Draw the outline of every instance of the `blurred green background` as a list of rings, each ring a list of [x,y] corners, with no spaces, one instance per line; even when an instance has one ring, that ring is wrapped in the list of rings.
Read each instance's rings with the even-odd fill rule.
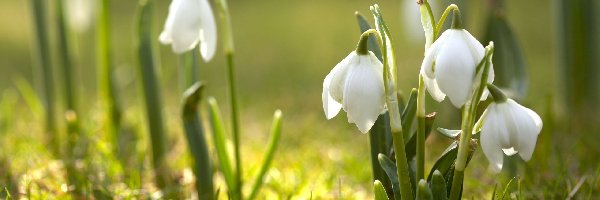
[[[236,54],[238,87],[242,116],[244,161],[251,166],[259,162],[272,111],[279,108],[284,112],[283,137],[267,182],[266,197],[270,194],[279,196],[294,195],[303,199],[313,195],[324,198],[350,198],[361,199],[372,193],[371,189],[368,137],[358,132],[342,113],[332,120],[325,120],[321,101],[322,81],[329,71],[355,47],[359,34],[354,12],[358,11],[371,18],[368,6],[379,3],[397,48],[399,89],[406,92],[417,85],[417,76],[423,56],[424,42],[417,5],[411,0],[360,1],[356,0],[306,0],[302,1],[256,0],[251,1],[233,0],[229,2],[232,16]],[[573,111],[562,94],[565,90],[561,54],[573,50],[561,48],[560,20],[565,18],[559,12],[563,1],[526,1],[506,0],[505,11],[508,22],[521,45],[529,77],[528,92],[522,102],[542,116],[545,126],[539,138],[533,160],[527,163],[523,190],[529,187],[535,198],[555,187],[572,186],[586,174],[597,174],[599,166],[593,158],[598,156],[600,145],[595,110],[598,106],[586,107],[589,113],[582,117],[590,122],[573,125],[571,118]],[[21,0],[0,1],[0,91],[1,101],[7,101],[6,97],[16,94],[15,81],[22,77],[39,90],[42,84],[35,58],[34,26],[29,1]],[[115,72],[119,85],[118,91],[126,119],[137,126],[140,132],[145,131],[139,78],[135,66],[133,31],[137,0],[122,1],[112,0],[111,4],[112,38]],[[187,160],[179,118],[179,110],[182,89],[179,83],[177,58],[171,51],[170,46],[160,45],[160,66],[158,70],[164,102],[168,133],[172,138],[177,166],[185,169]],[[83,117],[97,118],[97,102],[94,34],[93,25],[83,32],[71,31]],[[208,63],[201,63],[200,77],[208,86],[204,94],[217,97],[227,114],[227,82],[221,42],[216,57]],[[431,1],[436,19],[450,2],[459,4],[468,30],[477,38],[482,39],[489,8],[485,1]],[[477,198],[488,197],[495,184],[504,185],[487,168],[487,160],[479,151],[475,157],[478,164],[471,165],[467,170],[465,191]],[[428,112],[438,111],[436,127],[459,128],[460,114],[447,101],[438,104],[429,99]],[[6,113],[12,113],[13,122],[30,126],[42,126],[42,121],[36,121],[26,103],[19,96]],[[21,133],[34,139],[42,134],[40,128],[26,129],[16,125],[1,130],[0,137],[18,137]],[[449,142],[434,136],[429,138],[427,160],[434,160]],[[155,35],[161,31],[170,1],[160,0],[155,13]],[[2,147],[2,155],[13,159],[17,156],[24,160],[41,158],[29,158],[13,149]],[[588,78],[597,79],[599,65],[592,65],[587,68],[595,69]],[[39,164],[23,161],[33,168]],[[600,57],[600,53],[591,51],[591,56]],[[14,173],[28,173],[24,168]],[[591,9],[600,10],[597,2]],[[596,23],[592,27],[598,27],[599,20],[590,20]],[[30,141],[42,146],[43,141]],[[598,184],[595,178],[589,185]],[[56,46],[56,40],[51,40],[51,45]],[[50,38],[56,38],[53,30]],[[87,125],[93,127],[93,119]],[[50,17],[47,23],[54,24]]]

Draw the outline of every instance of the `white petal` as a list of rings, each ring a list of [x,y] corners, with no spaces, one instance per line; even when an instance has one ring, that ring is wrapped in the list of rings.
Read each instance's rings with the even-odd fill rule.
[[[517,139],[513,144],[521,157],[526,161],[530,160],[536,145],[538,135],[541,130],[542,126],[541,118],[536,113],[531,110],[527,108],[522,106],[511,99],[507,99],[507,104],[510,105],[510,112],[514,121],[515,132],[511,133],[513,137]]]
[[[164,28],[159,37],[159,41],[163,44],[171,44],[172,42],[172,35],[171,35],[174,18],[175,18],[176,8],[178,8],[182,1],[183,0],[173,0],[170,5],[168,15],[164,25]]]
[[[172,48],[175,53],[182,53],[188,51],[192,49],[198,44],[200,37],[200,31],[202,23],[201,18],[201,12],[199,12],[200,4],[200,0],[180,0],[181,2],[174,9],[174,13],[168,13],[174,15],[170,34],[171,34]]]
[[[325,78],[323,84],[322,100],[323,104],[323,108],[327,119],[330,119],[336,116],[339,112],[342,106],[340,103],[332,98],[329,92],[329,88],[332,80],[332,78],[339,70],[340,66],[339,64],[335,66]]]
[[[346,82],[347,74],[348,70],[352,64],[357,62],[359,60],[355,51],[352,51],[351,53],[334,67],[330,73],[332,77],[331,76],[331,81],[329,87],[329,94],[334,100],[338,102],[342,102],[343,98],[344,89]],[[331,73],[335,71],[335,73]]]
[[[358,62],[351,66],[348,70],[343,96],[343,107],[347,114],[349,123],[355,123],[360,131],[363,133],[367,133],[373,125],[378,117],[385,109],[385,98],[383,82],[383,65],[377,59],[375,63],[369,56],[375,56],[371,54],[369,55],[358,55]]]
[[[422,64],[421,69],[422,73],[431,79],[435,79],[434,70],[435,72],[435,60],[440,49],[444,44],[447,40],[448,37],[454,33],[451,31],[445,31],[431,46],[431,47],[426,50],[424,58]]]
[[[213,58],[216,51],[217,45],[217,31],[216,24],[212,9],[210,3],[206,0],[200,0],[200,15],[201,27],[199,35],[200,39],[200,52],[205,62],[209,61]]]
[[[498,172],[502,168],[503,162],[502,140],[504,132],[504,125],[502,117],[496,111],[496,107],[493,102],[488,108],[487,113],[484,117],[483,126],[481,132],[480,140],[482,149],[485,155],[490,163],[490,165],[495,172]]]
[[[436,58],[435,72],[435,77],[440,88],[448,97],[453,105],[458,108],[465,104],[469,97],[472,89],[474,74],[477,63],[470,51],[470,47],[463,38],[453,36],[459,34],[454,34],[449,36],[447,40],[441,48]]]
[[[424,74],[423,70],[422,69],[420,73],[423,77],[424,83],[427,90],[433,99],[439,102],[443,101],[446,95],[440,90],[436,80],[428,77]]]
[[[514,155],[518,153],[518,151],[517,151],[512,147],[507,149],[502,149],[502,150],[504,153],[505,154],[508,156],[510,156]]]

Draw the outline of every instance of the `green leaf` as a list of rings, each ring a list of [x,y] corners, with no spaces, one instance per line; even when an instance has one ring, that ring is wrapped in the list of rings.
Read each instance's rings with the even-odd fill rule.
[[[451,189],[454,173],[454,166],[458,151],[458,143],[459,142],[455,141],[449,145],[445,151],[442,154],[439,159],[437,159],[433,166],[427,179],[430,183],[433,177],[433,173],[438,170],[443,176],[446,181],[447,192],[451,191]],[[469,153],[467,159],[467,166],[470,161],[474,153],[475,149],[469,149]],[[462,189],[462,184],[461,187]]]
[[[267,149],[263,158],[263,161],[258,174],[256,177],[252,190],[251,194],[248,199],[250,200],[254,200],[259,191],[263,183],[264,176],[266,173],[273,159],[275,151],[277,147],[280,140],[281,132],[281,121],[282,113],[280,110],[276,110],[274,114],[270,135],[269,143]]]
[[[379,180],[375,180],[374,185],[375,200],[389,200],[389,199],[385,190],[382,184]]]
[[[416,144],[417,140],[416,135],[417,134],[413,133],[409,140],[406,143],[406,144],[405,148],[407,157],[410,161],[416,154]],[[425,140],[429,136],[432,130],[433,125],[437,112],[436,114],[435,112],[430,114],[425,117]]]
[[[404,135],[404,139],[405,143],[408,143],[410,138],[416,134],[411,130],[414,123],[413,123],[415,119],[416,114],[417,96],[417,89],[413,88],[411,91],[408,101],[406,104],[405,108],[404,108],[401,116],[402,122],[402,126]]]
[[[386,173],[392,185],[392,188],[394,196],[396,200],[399,200],[401,196],[400,191],[396,164],[389,158],[385,155],[383,154],[379,154],[378,157],[379,162],[381,166]]]
[[[155,70],[159,69],[159,65],[156,61],[157,56],[154,45],[156,38],[152,35],[153,15],[153,1],[147,1],[141,0],[138,10],[137,31],[138,36],[136,45],[138,64],[138,71],[140,75],[145,103],[146,117],[148,121],[148,128],[150,135],[153,160],[153,164],[156,176],[156,181],[158,186],[163,189],[168,185],[169,170],[166,157],[167,151],[166,142],[167,138],[163,121],[161,96],[160,93],[159,82]]]
[[[204,136],[204,130],[202,126],[202,122],[198,110],[198,105],[201,99],[201,92],[204,86],[199,82],[195,82],[184,94],[184,98],[182,112],[182,119],[185,130],[185,133],[188,144],[193,160],[193,164],[192,168],[196,178],[196,188],[199,199],[204,199],[211,200],[214,194],[213,191],[214,190],[212,169],[206,140]]]
[[[426,40],[425,46],[425,50],[427,50],[431,45],[435,39],[435,35],[439,33],[435,33],[435,20],[430,6],[428,2],[424,1],[420,6],[420,11],[421,21],[425,36]]]
[[[438,126],[437,131],[439,133],[443,136],[450,139],[456,139],[457,137],[461,132],[461,130],[452,130],[446,129],[439,127]]]
[[[433,197],[432,192],[429,187],[427,183],[428,182],[423,179],[421,179],[418,184],[417,196],[416,200],[433,200]]]
[[[210,122],[212,130],[213,136],[213,142],[215,146],[220,165],[219,166],[224,177],[227,185],[229,189],[236,188],[233,175],[232,168],[230,163],[229,154],[227,151],[226,146],[225,132],[219,107],[215,98],[209,96],[208,100],[209,106],[209,110]]]
[[[433,175],[430,183],[430,187],[432,191],[433,197],[433,199],[438,200],[446,200],[448,199],[447,194],[447,189],[446,182],[441,172],[437,170],[433,171]]]
[[[517,180],[517,177],[513,177],[506,185],[501,197],[500,200],[504,200],[505,197],[508,192],[509,194],[509,189],[512,183],[516,178]]]

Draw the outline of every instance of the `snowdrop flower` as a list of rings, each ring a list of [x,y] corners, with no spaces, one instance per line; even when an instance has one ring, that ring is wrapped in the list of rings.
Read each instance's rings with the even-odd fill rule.
[[[485,49],[482,44],[464,29],[460,28],[460,20],[454,20],[452,28],[445,31],[431,46],[426,52],[421,68],[420,72],[424,79],[425,85],[430,94],[436,101],[441,102],[447,95],[453,105],[458,108],[465,104],[469,99],[473,89],[476,68],[485,55]],[[488,78],[489,83],[493,82],[494,76],[493,66],[490,67]],[[484,101],[487,97],[487,91],[481,96]]]
[[[68,15],[67,19],[69,24],[77,32],[81,33],[87,31],[95,18],[96,8],[96,0],[67,0],[65,5],[64,5]]]
[[[215,53],[217,40],[217,32],[213,12],[208,0],[173,0],[170,5],[168,15],[162,32],[159,37],[159,41],[164,44],[171,44],[173,51],[178,54],[191,50],[199,43],[200,47],[200,52],[204,60],[207,61],[211,60]]]
[[[357,51],[352,52],[332,69],[328,75],[324,78],[322,95],[323,107],[327,119],[331,119],[337,115],[341,108],[347,112],[348,122],[355,124],[362,133],[367,133],[373,125],[380,114],[386,112],[384,91],[383,72],[383,65],[371,51],[360,53]]]
[[[487,85],[494,98],[495,102],[490,104],[482,116],[483,123],[480,140],[483,152],[488,159],[493,170],[497,172],[502,169],[503,161],[503,153],[510,156],[518,153],[523,160],[527,161],[531,159],[536,143],[538,135],[541,130],[543,125],[541,119],[537,113],[517,103],[511,99],[507,99],[497,87],[490,84]]]

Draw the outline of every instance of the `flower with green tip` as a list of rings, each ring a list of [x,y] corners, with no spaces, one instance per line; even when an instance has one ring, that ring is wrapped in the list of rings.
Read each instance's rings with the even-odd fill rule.
[[[422,64],[420,72],[423,77],[425,85],[430,94],[436,101],[441,102],[447,96],[452,104],[458,108],[462,107],[469,99],[473,91],[473,85],[475,81],[476,69],[478,65],[485,55],[485,48],[469,32],[464,29],[449,29],[444,32],[431,46],[427,51]],[[494,71],[492,66],[490,66],[488,78],[489,83],[493,82],[494,78]],[[484,101],[487,97],[487,91],[481,96]]]
[[[372,52],[368,51],[363,54],[353,51],[348,56],[335,66],[325,78],[323,84],[323,90],[322,95],[323,107],[327,120],[335,117],[342,108],[346,111],[349,123],[354,123],[362,133],[367,133],[373,125],[380,114],[386,112],[383,76],[383,65]]]
[[[169,7],[169,12],[162,32],[159,37],[159,41],[163,44],[171,44],[173,52],[179,54],[186,52],[195,48],[198,43],[200,47],[199,49],[202,56],[205,61],[211,60],[215,53],[217,44],[217,31],[214,17],[212,9],[208,0],[173,0]]]
[[[485,155],[488,159],[493,170],[498,171],[502,169],[503,161],[503,153],[510,156],[518,153],[523,160],[527,161],[531,159],[538,137],[543,125],[542,121],[538,114],[530,109],[523,106],[511,99],[506,98],[495,86],[488,86],[493,96],[495,101],[489,105],[482,116],[483,123],[480,140],[482,149]]]

